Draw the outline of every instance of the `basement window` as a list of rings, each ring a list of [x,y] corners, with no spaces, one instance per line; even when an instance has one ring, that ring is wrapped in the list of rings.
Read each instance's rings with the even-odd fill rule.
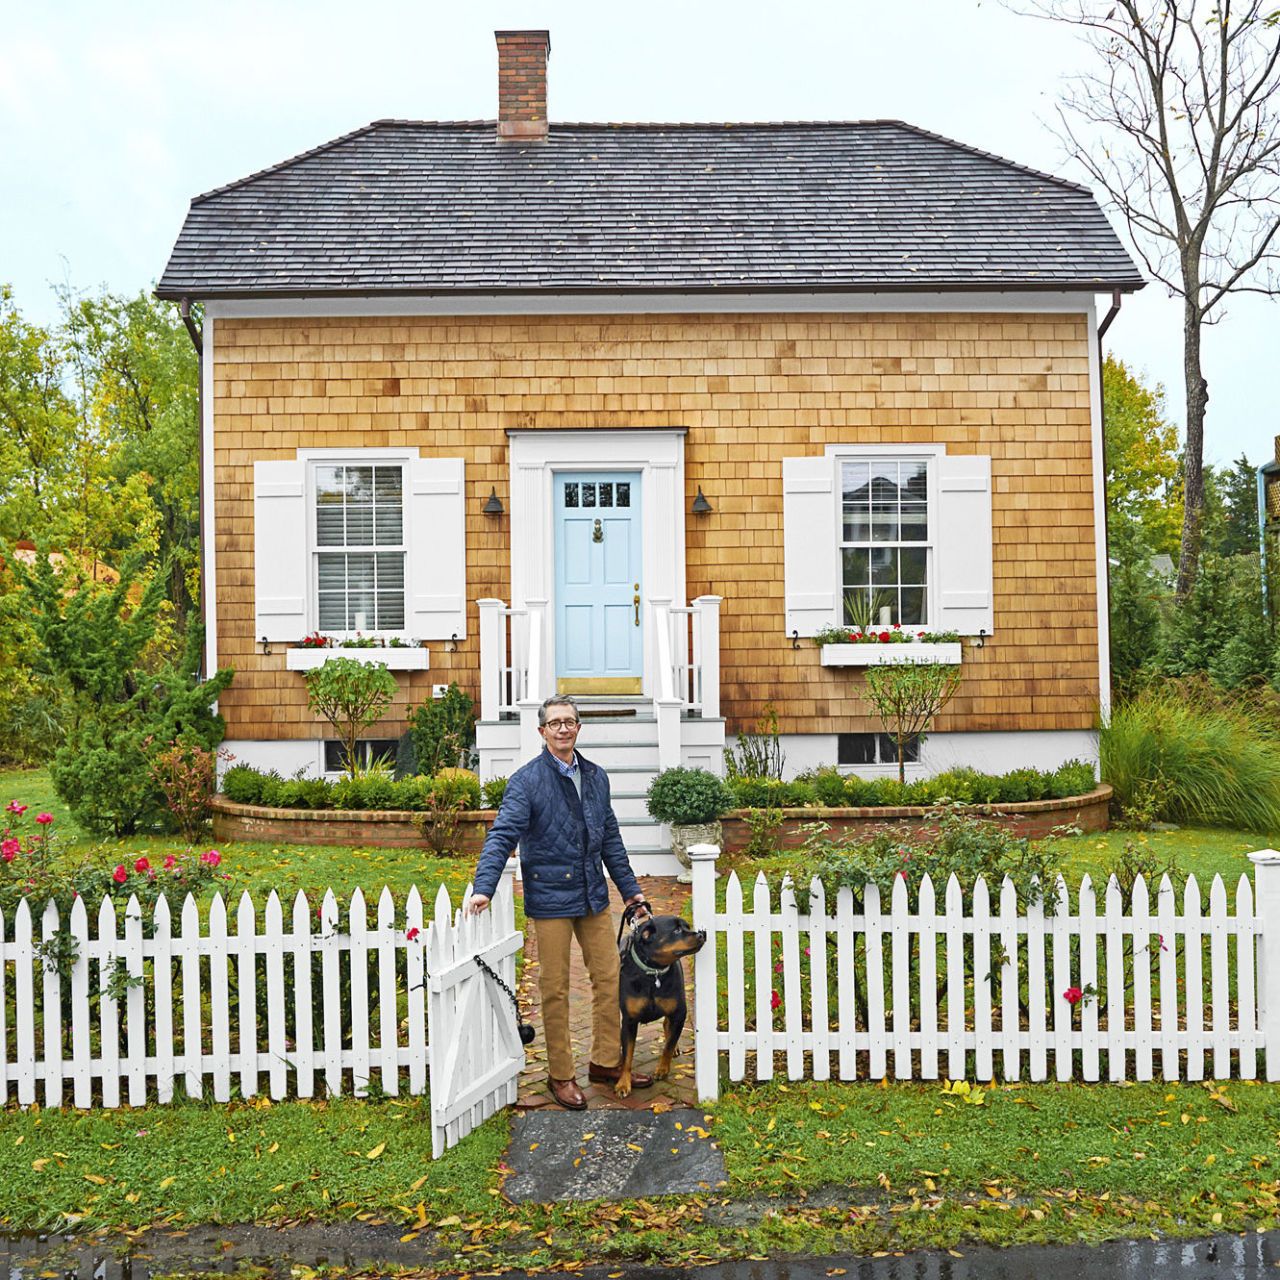
[[[837,735],[837,763],[841,766],[897,766],[897,745],[892,735],[881,733],[842,733]],[[914,735],[905,742],[904,760],[907,764],[919,762],[920,739]]]
[[[399,740],[392,739],[365,739],[357,742],[357,758],[360,768],[368,768],[376,762],[385,761],[389,768],[394,768]],[[336,740],[325,740],[324,745],[324,767],[326,773],[336,774],[346,770],[346,756],[343,742]]]

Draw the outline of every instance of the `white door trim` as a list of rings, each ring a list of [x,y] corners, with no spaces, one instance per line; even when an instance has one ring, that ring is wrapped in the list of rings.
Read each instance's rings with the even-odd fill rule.
[[[510,434],[511,506],[511,607],[544,606],[545,631],[540,688],[554,689],[556,638],[552,600],[555,578],[553,475],[556,471],[638,471],[641,475],[641,510],[643,654],[643,690],[650,697],[657,685],[652,664],[655,649],[651,603],[657,600],[685,605],[684,432],[668,428],[655,430],[602,428],[595,430],[531,430]]]

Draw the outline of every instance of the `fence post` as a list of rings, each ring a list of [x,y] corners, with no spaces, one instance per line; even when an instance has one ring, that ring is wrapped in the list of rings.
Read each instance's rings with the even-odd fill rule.
[[[1255,868],[1255,915],[1259,928],[1256,944],[1258,1023],[1265,1051],[1267,1081],[1280,1080],[1280,852],[1268,849],[1251,853],[1249,857]]]
[[[720,851],[716,845],[696,844],[689,847],[688,852],[692,867],[692,909],[694,930],[706,930],[706,941],[694,958],[694,1031],[695,1085],[699,1101],[714,1101],[718,1096],[718,999],[715,911],[716,862]]]

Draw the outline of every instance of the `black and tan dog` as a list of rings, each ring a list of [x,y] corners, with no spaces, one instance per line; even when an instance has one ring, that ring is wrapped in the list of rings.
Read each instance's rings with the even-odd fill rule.
[[[653,1075],[655,1080],[667,1077],[687,1015],[682,958],[696,953],[706,942],[705,931],[694,931],[678,916],[649,916],[637,922],[625,942],[620,941],[620,967],[619,988],[622,1052],[621,1073],[615,1085],[615,1095],[625,1097],[630,1094],[633,1061],[639,1024],[664,1019],[664,1042],[661,1056]],[[629,908],[623,924],[627,923],[636,908]]]

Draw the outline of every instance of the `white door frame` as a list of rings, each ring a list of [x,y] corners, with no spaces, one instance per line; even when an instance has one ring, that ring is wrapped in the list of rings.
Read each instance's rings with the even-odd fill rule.
[[[516,608],[541,607],[546,624],[540,688],[554,689],[555,664],[553,476],[556,471],[638,471],[641,476],[641,523],[643,650],[643,696],[652,696],[657,686],[654,669],[653,602],[685,605],[684,428],[638,429],[587,428],[510,430],[511,558],[511,607]]]

